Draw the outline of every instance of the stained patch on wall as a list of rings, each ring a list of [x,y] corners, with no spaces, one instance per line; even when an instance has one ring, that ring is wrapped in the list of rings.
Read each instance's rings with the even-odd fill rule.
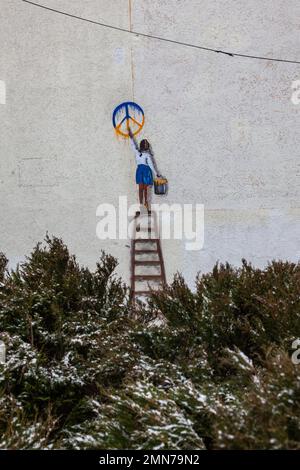
[[[232,119],[231,122],[231,135],[232,143],[236,145],[245,147],[248,146],[251,141],[251,130],[249,122],[239,119]]]
[[[120,64],[118,65],[124,64],[125,60],[125,55],[124,48],[116,48],[114,51],[114,59],[117,64]]]
[[[19,163],[19,187],[53,187],[58,185],[57,160],[56,158],[51,159],[37,158],[24,158]]]

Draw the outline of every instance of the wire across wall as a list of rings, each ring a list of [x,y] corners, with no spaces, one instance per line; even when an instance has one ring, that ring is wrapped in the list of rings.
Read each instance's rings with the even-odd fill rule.
[[[175,45],[192,48],[208,52],[212,52],[231,57],[237,57],[241,58],[275,62],[294,64],[300,65],[300,61],[280,58],[269,57],[256,54],[244,54],[236,52],[228,51],[222,48],[212,48],[168,38],[158,36],[144,33],[130,29],[128,29],[97,21],[79,16],[52,8],[48,7],[48,6],[36,3],[29,0],[20,0],[23,2],[45,10],[71,18],[113,30],[136,36],[155,40]]]

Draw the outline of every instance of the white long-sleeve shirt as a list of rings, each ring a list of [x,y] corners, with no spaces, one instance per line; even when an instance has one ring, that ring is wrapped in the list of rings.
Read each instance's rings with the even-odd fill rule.
[[[155,170],[151,154],[149,151],[146,151],[140,152],[135,141],[131,136],[130,138],[131,146],[132,146],[135,156],[137,165],[143,164],[148,165],[151,169],[154,176],[156,174],[156,170]]]

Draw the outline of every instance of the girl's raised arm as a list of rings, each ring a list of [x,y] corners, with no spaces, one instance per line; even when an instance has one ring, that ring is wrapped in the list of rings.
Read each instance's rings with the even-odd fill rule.
[[[129,130],[130,143],[135,155],[136,160],[138,163],[138,158],[140,154],[140,152],[137,144],[130,129]]]

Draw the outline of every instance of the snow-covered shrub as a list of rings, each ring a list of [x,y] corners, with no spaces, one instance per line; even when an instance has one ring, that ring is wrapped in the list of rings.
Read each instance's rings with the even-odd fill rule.
[[[300,448],[300,368],[290,360],[292,341],[300,336],[300,265],[273,261],[264,270],[256,269],[244,261],[238,270],[229,265],[216,265],[211,273],[197,277],[195,290],[191,290],[179,273],[163,292],[153,294],[148,306],[132,307],[128,301],[128,288],[113,274],[117,263],[113,257],[102,254],[94,272],[80,266],[60,239],[46,237],[46,244],[38,244],[26,261],[13,272],[7,272],[5,255],[0,256],[0,340],[4,341],[7,351],[7,362],[0,365],[0,448],[42,449],[211,449]]]

